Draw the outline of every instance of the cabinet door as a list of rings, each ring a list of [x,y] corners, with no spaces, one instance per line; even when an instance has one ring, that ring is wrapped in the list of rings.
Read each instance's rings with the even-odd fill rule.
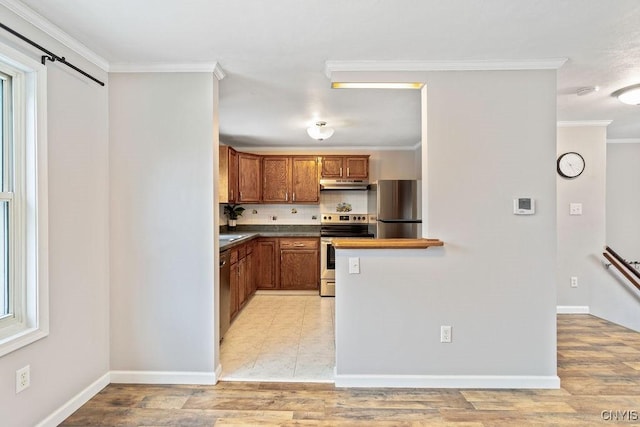
[[[219,203],[235,203],[236,201],[238,181],[238,171],[237,152],[231,147],[220,145],[219,150]]]
[[[262,190],[263,194],[262,201],[268,203],[285,203],[289,202],[290,192],[289,186],[291,181],[290,157],[276,156],[265,156],[263,159],[263,183]]]
[[[322,167],[321,174],[322,178],[343,178],[343,156],[324,156],[322,159]]]
[[[256,203],[260,201],[261,179],[261,157],[256,155],[244,153],[238,153],[238,194],[237,199],[239,203]]]
[[[306,289],[318,289],[319,277],[318,249],[281,249],[280,254],[281,271],[280,284],[280,289],[290,289],[301,290]]]
[[[292,203],[298,203],[319,202],[319,186],[318,163],[317,157],[292,157]]]
[[[245,297],[247,301],[252,295],[254,291],[253,284],[254,286],[254,272],[253,257],[253,253],[248,251],[247,255],[245,259],[246,260],[245,273]]]
[[[238,261],[237,265],[237,269],[238,281],[237,279],[238,287],[238,307],[239,309],[243,307],[246,301],[247,296],[246,289],[246,258],[243,258]]]
[[[277,268],[276,264],[277,256],[277,238],[259,238],[256,250],[253,254],[258,253],[257,262],[257,289],[275,289],[277,286],[276,280]]]
[[[231,148],[229,151],[229,172],[228,176],[229,184],[229,203],[234,203],[237,201],[238,175],[238,159],[237,152]]]
[[[344,163],[346,168],[345,173],[345,177],[350,178],[358,178],[356,179],[364,178],[364,179],[368,178],[368,173],[369,169],[368,164],[368,156],[355,156],[351,157],[345,157]]]
[[[238,262],[230,265],[230,318],[233,319],[237,315],[239,308],[238,291],[239,286],[238,267]]]

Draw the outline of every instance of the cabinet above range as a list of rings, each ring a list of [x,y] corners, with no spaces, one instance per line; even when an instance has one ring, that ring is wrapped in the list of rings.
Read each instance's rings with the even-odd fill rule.
[[[366,180],[369,174],[369,155],[262,155],[240,152],[228,146],[221,145],[219,149],[219,203],[318,204],[320,199],[320,179],[356,178]]]

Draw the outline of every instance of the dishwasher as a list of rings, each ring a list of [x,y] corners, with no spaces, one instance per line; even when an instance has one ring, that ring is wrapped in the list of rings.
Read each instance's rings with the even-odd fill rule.
[[[220,253],[219,262],[220,278],[219,295],[220,299],[219,304],[219,340],[222,341],[224,335],[229,328],[230,324],[230,251],[227,250]]]

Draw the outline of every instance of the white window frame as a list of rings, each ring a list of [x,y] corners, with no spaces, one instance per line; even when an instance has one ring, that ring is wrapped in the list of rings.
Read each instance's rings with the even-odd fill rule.
[[[0,201],[10,197],[10,243],[11,249],[9,261],[13,315],[0,320],[0,357],[47,336],[49,332],[48,267],[48,208],[46,113],[46,86],[47,82],[46,69],[40,62],[12,48],[0,43],[0,70],[11,77],[12,101],[13,176],[14,182],[12,194],[0,193]]]

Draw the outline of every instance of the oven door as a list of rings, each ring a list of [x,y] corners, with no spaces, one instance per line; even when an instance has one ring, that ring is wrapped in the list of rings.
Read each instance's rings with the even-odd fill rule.
[[[321,279],[320,290],[320,296],[327,297],[335,296],[335,250],[332,245],[330,237],[321,237],[321,256],[320,275]]]
[[[327,237],[321,237],[321,268],[320,275],[321,279],[335,279],[335,250],[332,244],[332,239]]]

